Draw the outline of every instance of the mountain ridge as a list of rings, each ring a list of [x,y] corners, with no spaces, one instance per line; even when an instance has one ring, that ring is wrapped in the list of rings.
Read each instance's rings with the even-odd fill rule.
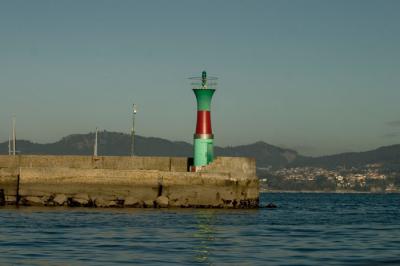
[[[329,168],[333,168],[339,166],[350,167],[375,163],[400,164],[400,144],[379,147],[373,150],[361,152],[349,152],[325,156],[313,157],[305,156],[292,149],[288,149],[269,144],[263,141],[258,141],[250,144],[224,147],[215,146],[215,152],[216,156],[236,156],[253,157],[256,159],[258,168],[266,168],[277,169],[287,167],[302,167],[307,166]],[[17,140],[17,150],[22,154],[76,155],[93,155],[93,150],[95,133],[91,132],[83,134],[74,134],[68,135],[53,143],[41,144],[25,140]],[[182,141],[172,141],[156,137],[147,137],[135,135],[135,154],[141,156],[177,156],[192,157],[192,144]],[[99,134],[98,150],[100,155],[109,156],[130,156],[131,138],[129,134],[119,132],[101,131]],[[0,144],[0,154],[8,154],[8,143],[4,142]]]

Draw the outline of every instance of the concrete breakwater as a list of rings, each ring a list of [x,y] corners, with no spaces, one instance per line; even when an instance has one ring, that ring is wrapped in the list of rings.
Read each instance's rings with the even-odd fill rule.
[[[197,172],[189,172],[189,159],[182,157],[131,157],[101,156],[97,157],[87,156],[57,156],[21,155],[19,156],[0,156],[0,205],[14,205],[65,206],[104,207],[192,207],[215,208],[253,208],[258,207],[259,197],[259,183],[256,174],[255,160],[250,158],[230,157],[218,157],[210,164]]]

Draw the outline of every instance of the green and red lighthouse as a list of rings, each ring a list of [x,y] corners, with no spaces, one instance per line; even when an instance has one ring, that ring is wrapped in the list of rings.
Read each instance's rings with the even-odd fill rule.
[[[197,119],[196,128],[194,136],[194,170],[199,167],[204,166],[208,164],[213,161],[214,157],[214,142],[214,136],[212,131],[211,122],[211,101],[217,85],[217,78],[213,77],[207,77],[207,74],[204,70],[201,77],[191,78],[193,90],[195,94],[197,102]]]

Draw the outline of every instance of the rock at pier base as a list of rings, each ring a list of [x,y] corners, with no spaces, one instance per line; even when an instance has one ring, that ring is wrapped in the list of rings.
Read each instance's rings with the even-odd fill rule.
[[[101,198],[96,198],[94,202],[94,205],[97,207],[108,208],[119,207],[118,203],[116,201],[112,200],[108,200]]]
[[[63,194],[57,194],[53,199],[54,205],[57,206],[62,206],[66,204],[67,202],[67,197]]]
[[[274,203],[270,203],[266,205],[265,208],[274,209],[278,207],[274,204]]]
[[[90,203],[91,203],[90,199],[88,195],[84,193],[79,193],[81,194],[77,194],[68,200],[68,206],[72,206],[81,207],[79,206],[87,207],[91,205]]]
[[[169,205],[169,201],[168,197],[164,196],[159,196],[156,200],[155,202],[157,207],[164,208],[168,207]]]
[[[43,206],[44,204],[43,200],[39,197],[35,196],[26,196],[21,199],[21,205],[30,206]]]
[[[145,200],[144,203],[144,207],[147,208],[154,208],[154,201],[152,200]]]
[[[134,208],[143,207],[143,202],[140,200],[134,197],[129,196],[125,198],[124,203],[124,207],[132,207]]]

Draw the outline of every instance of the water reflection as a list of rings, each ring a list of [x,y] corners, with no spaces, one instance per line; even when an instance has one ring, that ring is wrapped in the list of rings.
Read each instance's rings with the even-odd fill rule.
[[[215,240],[215,234],[216,232],[214,224],[215,218],[215,211],[211,210],[201,210],[196,214],[196,218],[197,224],[196,223],[197,231],[193,235],[196,240],[196,244],[194,248],[195,256],[195,261],[207,264],[211,266],[210,257],[212,250],[211,248],[212,244]]]

